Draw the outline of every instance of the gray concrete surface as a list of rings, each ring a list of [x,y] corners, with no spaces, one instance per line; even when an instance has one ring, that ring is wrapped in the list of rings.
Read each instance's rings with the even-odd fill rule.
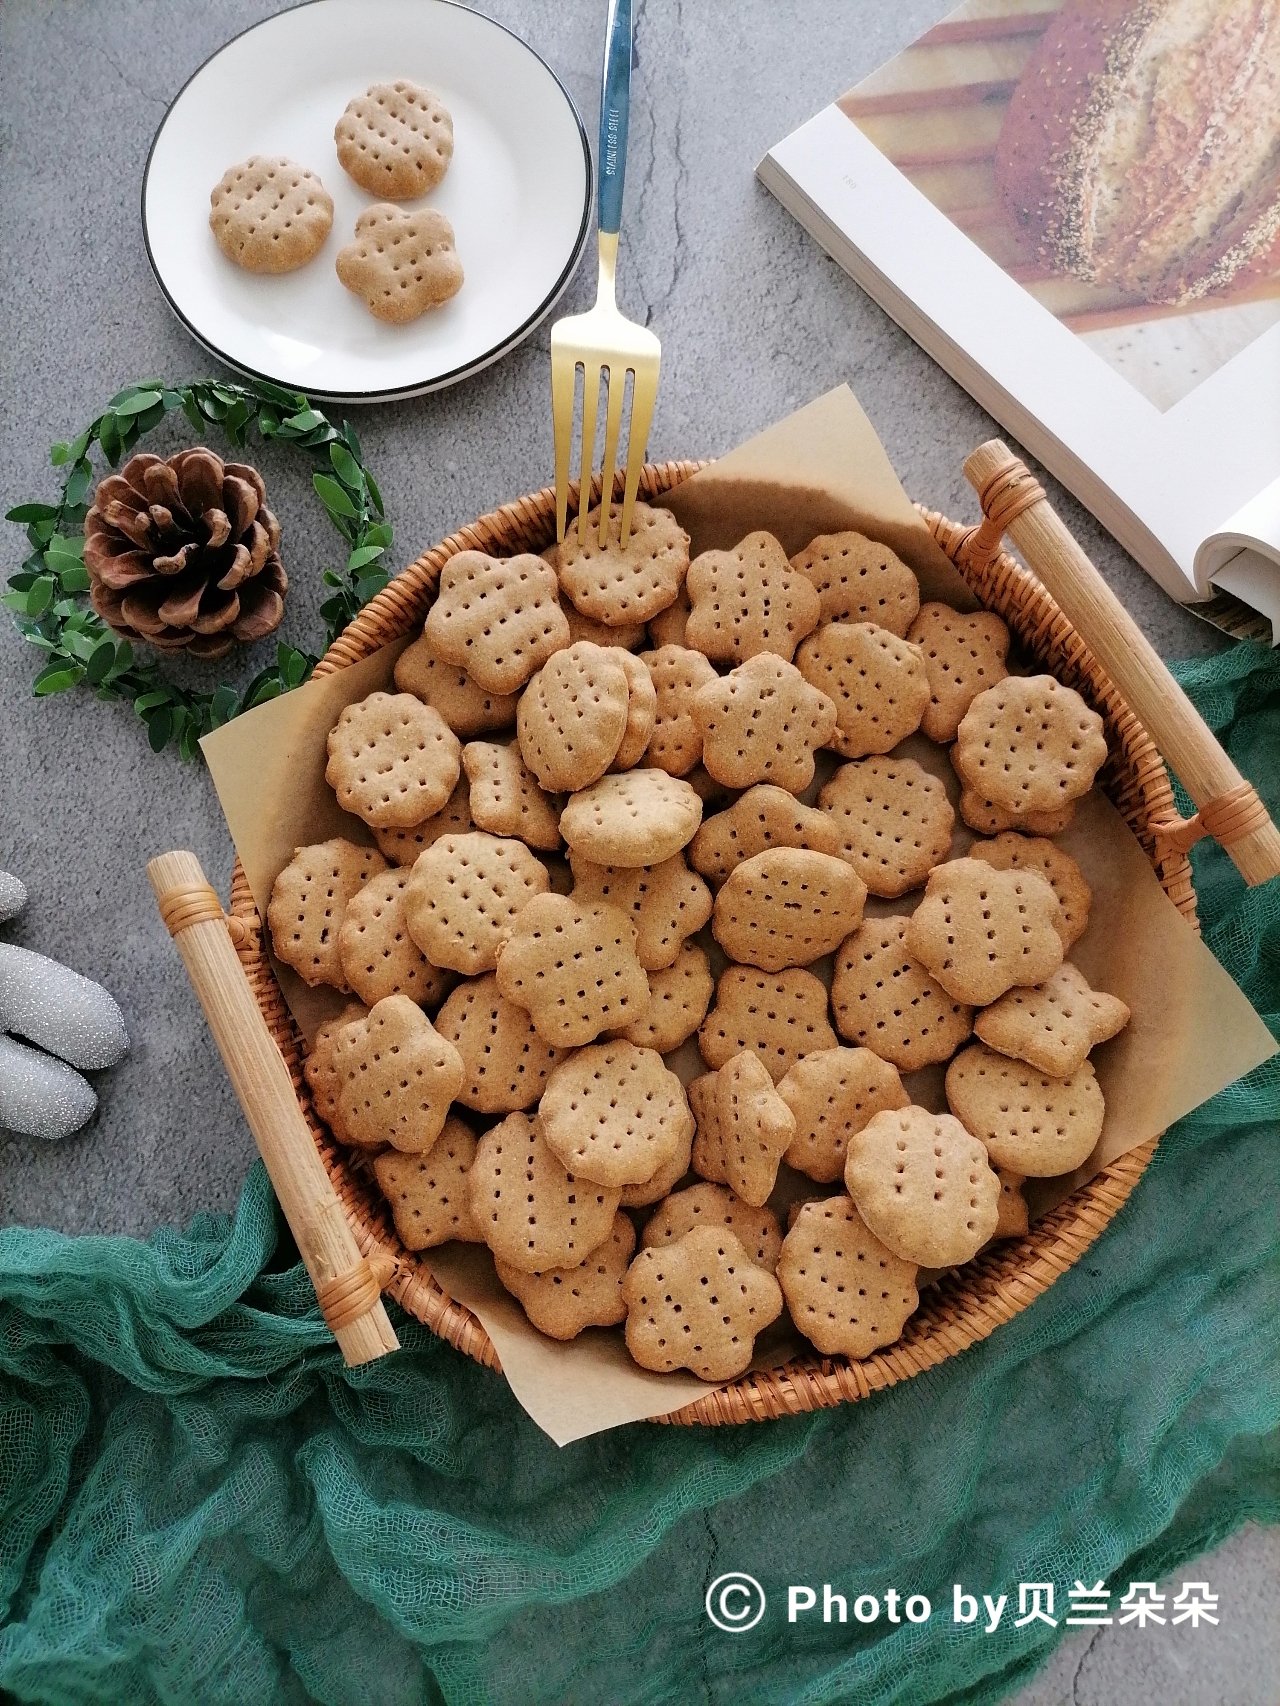
[[[654,457],[714,455],[840,380],[856,388],[910,493],[958,517],[975,513],[961,458],[993,428],[986,416],[817,249],[751,177],[755,160],[775,140],[938,18],[942,0],[738,0],[732,11],[688,0],[639,0],[631,162],[620,280],[624,304],[647,313],[664,341],[664,374],[650,448]],[[132,714],[79,693],[38,704],[28,694],[35,658],[0,620],[0,862],[31,885],[29,912],[4,934],[103,979],[121,1000],[135,1041],[127,1062],[100,1082],[102,1108],[95,1125],[57,1150],[0,1138],[0,1221],[136,1234],[234,1200],[252,1153],[248,1136],[151,903],[142,867],[154,851],[190,846],[225,887],[232,851],[204,772],[150,752]],[[7,504],[54,494],[46,444],[77,431],[120,385],[153,374],[175,379],[209,374],[212,364],[170,316],[147,268],[137,210],[147,144],[166,106],[188,75],[228,36],[279,7],[270,0],[10,0],[0,11],[0,298],[3,310],[0,488]],[[446,394],[358,413],[358,426],[396,527],[398,563],[469,518],[549,477],[546,326],[499,366]],[[1234,1539],[1210,1561],[1226,1612],[1220,1632],[1143,1642],[1126,1630],[1070,1640],[1023,1698],[1024,1705],[1259,1706],[1275,1697],[1280,1665],[1271,1610],[1280,1558],[1275,1535],[1252,1532]],[[293,586],[283,637],[308,645],[317,636],[321,570],[337,552],[297,457],[259,457],[283,520]],[[486,0],[487,9],[538,45],[588,115],[595,113],[602,7],[591,0]],[[1068,496],[1047,482],[1062,513],[1165,655],[1190,655],[1218,644],[1209,631],[1166,599]],[[566,306],[586,305],[593,280],[583,271]],[[23,554],[19,530],[6,527],[7,561]]]

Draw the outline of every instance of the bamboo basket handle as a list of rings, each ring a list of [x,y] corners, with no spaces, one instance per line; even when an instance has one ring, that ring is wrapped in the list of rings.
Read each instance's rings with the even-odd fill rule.
[[[1249,885],[1258,885],[1280,873],[1280,833],[1252,785],[1244,779],[1127,611],[1054,511],[1038,481],[998,438],[979,446],[964,463],[964,472],[978,494],[986,518],[975,531],[969,546],[971,559],[990,561],[1006,533],[1101,664],[1194,801],[1197,811],[1191,819],[1172,817],[1150,825],[1158,841],[1170,850],[1184,852],[1207,834],[1221,843]]]
[[[362,1256],[304,1118],[287,1067],[261,1015],[237,955],[228,920],[194,853],[176,850],[153,858],[146,869],[164,922],[174,938],[317,1295],[320,1308],[349,1366],[359,1366],[398,1348],[398,1340],[380,1297],[393,1265],[385,1256],[370,1260]]]

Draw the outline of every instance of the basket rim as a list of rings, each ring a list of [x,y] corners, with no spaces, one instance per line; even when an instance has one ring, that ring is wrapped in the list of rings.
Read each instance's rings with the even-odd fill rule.
[[[1084,1254],[1122,1207],[1156,1151],[1155,1136],[1109,1164],[1018,1239],[1005,1241],[928,1287],[901,1340],[857,1363],[808,1352],[779,1367],[755,1372],[652,1420],[665,1423],[719,1425],[798,1414],[860,1399],[937,1365],[981,1340],[1027,1307]],[[1189,857],[1157,848],[1147,825],[1174,809],[1169,777],[1155,745],[1060,609],[1029,572],[1004,551],[977,561],[970,550],[976,530],[916,504],[932,536],[985,607],[996,609],[1027,648],[1042,655],[1105,716],[1112,752],[1101,782],[1142,843],[1168,896],[1192,926],[1199,929]],[[498,1371],[500,1365],[492,1342],[473,1312],[447,1296],[421,1259],[401,1246],[365,1161],[341,1148],[315,1114],[301,1070],[306,1048],[271,968],[261,921],[238,857],[232,876],[231,912],[247,926],[239,956],[264,1019],[285,1060],[319,1151],[363,1254],[383,1253],[395,1264],[386,1290],[406,1311],[475,1361]],[[554,536],[555,491],[547,486],[491,511],[422,553],[362,610],[315,667],[317,677],[345,668],[422,623],[444,561],[463,550],[541,550]],[[708,464],[688,460],[645,465],[640,496],[654,499]],[[599,479],[589,489],[589,503],[599,498]],[[570,487],[570,512],[577,508],[577,487]]]

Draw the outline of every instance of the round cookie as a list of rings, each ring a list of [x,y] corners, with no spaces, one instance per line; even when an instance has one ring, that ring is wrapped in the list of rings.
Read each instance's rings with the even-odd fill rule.
[[[451,1114],[428,1154],[408,1154],[389,1149],[373,1159],[372,1166],[379,1188],[389,1204],[398,1237],[408,1251],[431,1249],[449,1241],[484,1242],[471,1210],[467,1178],[476,1153],[476,1138],[461,1119]]]
[[[627,1307],[626,1342],[632,1357],[643,1368],[665,1373],[684,1367],[706,1381],[733,1380],[747,1369],[753,1356],[755,1338],[782,1312],[782,1294],[776,1279],[754,1263],[739,1238],[722,1227],[698,1226],[669,1244],[640,1251],[632,1263],[622,1284]]]
[[[348,988],[340,959],[339,934],[349,903],[372,876],[387,869],[386,861],[378,850],[337,838],[295,850],[293,859],[280,871],[273,885],[266,917],[275,957],[296,971],[310,986],[325,984],[342,991]]]
[[[988,1005],[1013,987],[1031,987],[1043,983],[1063,962],[1059,904],[1047,881],[1036,872],[1000,871],[979,860],[961,858],[936,867],[929,877],[924,897],[908,921],[904,939],[908,952],[955,1000],[970,1006]]]
[[[1021,1175],[1004,1169],[998,1169],[997,1174],[1001,1188],[996,1229],[992,1236],[994,1241],[1024,1236],[1029,1230],[1029,1211],[1027,1201],[1022,1189],[1023,1179]]]
[[[1012,831],[1040,838],[1060,835],[1069,826],[1074,816],[1076,801],[1067,801],[1062,806],[1042,811],[1017,812],[984,799],[970,787],[963,786],[960,794],[959,813],[966,825],[980,835],[993,836]]]
[[[461,745],[440,715],[411,694],[378,692],[345,707],[328,736],[325,778],[336,794],[340,805],[374,827],[411,828],[445,807],[460,777]]]
[[[514,837],[531,847],[553,852],[560,848],[559,819],[564,800],[544,792],[526,766],[517,742],[498,743],[471,741],[462,749],[462,766],[469,783],[469,812],[477,828],[496,835]]]
[[[631,623],[618,627],[611,627],[586,616],[562,595],[561,603],[569,628],[569,645],[584,640],[603,647],[617,646],[632,652],[638,651],[648,640],[647,627],[642,623]],[[543,559],[558,571],[558,549],[554,546],[542,553]]]
[[[647,624],[649,641],[654,648],[662,648],[671,645],[685,647],[687,623],[691,608],[686,585],[682,585],[676,599]]]
[[[599,543],[600,507],[588,512],[586,540],[580,538],[578,525],[571,523],[558,549],[559,581],[565,594],[581,613],[612,628],[648,621],[672,604],[680,593],[689,565],[689,538],[670,511],[637,502],[634,507],[631,530],[624,547],[617,534],[621,516],[611,516],[606,544]]]
[[[230,261],[252,273],[283,274],[305,265],[321,250],[332,226],[333,201],[317,176],[286,158],[268,158],[255,155],[228,169],[210,195],[210,227],[221,251]]]
[[[791,565],[805,575],[819,592],[822,622],[871,622],[902,638],[920,609],[919,590],[914,573],[890,548],[853,530],[815,537],[804,550],[791,557]]]
[[[817,626],[820,615],[820,598],[808,580],[790,565],[778,540],[763,530],[746,536],[733,550],[704,552],[690,565],[686,584],[691,606],[683,642],[716,662],[738,664],[765,651],[791,661],[799,642]]]
[[[803,642],[796,653],[796,665],[805,680],[831,700],[836,709],[836,727],[827,744],[849,760],[888,752],[919,727],[931,694],[923,653],[915,646],[873,623],[826,623]]]
[[[581,641],[557,651],[532,678],[518,702],[517,731],[523,761],[545,790],[562,793],[582,789],[603,777],[614,760],[627,732],[631,688],[620,650]]]
[[[654,683],[644,663],[621,647],[613,647],[613,651],[627,678],[629,694],[626,724],[623,738],[610,767],[614,772],[634,768],[643,759],[654,731],[657,699]]]
[[[1053,841],[1007,831],[990,840],[975,841],[968,850],[967,857],[981,860],[1000,870],[1030,870],[1042,875],[1054,891],[1061,911],[1060,931],[1065,951],[1069,951],[1087,927],[1092,897],[1090,888],[1077,862]]]
[[[436,1032],[429,1019],[408,996],[394,994],[378,1002],[365,1018],[344,1026],[334,1037],[333,1068],[337,1085],[335,1133],[345,1141],[367,1146],[384,1143],[413,1154],[427,1152],[437,1140],[462,1081],[462,1064],[456,1050]]]
[[[991,611],[963,614],[942,603],[923,604],[905,637],[923,652],[931,697],[922,719],[921,730],[929,738],[942,744],[954,739],[961,720],[977,694],[1005,677],[1010,638],[1007,626]]]
[[[809,970],[791,969],[771,974],[744,967],[731,966],[722,973],[717,986],[716,1001],[699,1031],[699,1049],[706,1064],[716,1070],[743,1049],[752,1049],[761,1057],[776,1084],[800,1058],[817,1050],[836,1047],[839,1042],[828,1020],[827,988]]]
[[[484,1114],[518,1111],[536,1105],[554,1068],[564,1059],[564,1052],[540,1038],[526,1010],[502,994],[493,972],[459,984],[441,1006],[435,1020],[437,1032],[454,1046],[463,1064],[463,1080],[456,1098],[463,1106]]]
[[[312,1107],[317,1116],[332,1130],[337,1114],[337,1097],[339,1082],[333,1063],[334,1050],[338,1033],[348,1025],[367,1018],[368,1010],[362,1003],[352,1002],[336,1017],[319,1025],[308,1047],[303,1065],[303,1074],[311,1094]]]
[[[1131,1013],[1126,1003],[1111,995],[1093,990],[1075,966],[1066,962],[1038,988],[1013,988],[976,1016],[974,1029],[979,1039],[1003,1055],[1025,1062],[1046,1076],[1068,1078],[1083,1065],[1093,1047],[1115,1037],[1128,1022]]]
[[[433,1006],[443,999],[453,981],[449,973],[430,964],[409,934],[405,918],[405,893],[411,876],[408,870],[398,867],[376,873],[349,901],[338,935],[339,956],[346,984],[368,1008],[392,993],[406,995],[423,1007]]]
[[[691,700],[698,690],[716,678],[714,667],[703,654],[680,645],[669,645],[641,655],[640,660],[647,668],[655,691],[654,725],[646,756],[648,764],[675,776],[686,776],[702,760],[703,744],[702,731],[692,715]]]
[[[606,1186],[643,1185],[681,1154],[693,1130],[693,1120],[682,1084],[657,1053],[616,1039],[581,1048],[552,1070],[538,1108],[543,1138],[564,1165],[578,1176]]]
[[[833,821],[839,840],[838,850],[862,879],[870,893],[883,898],[895,898],[924,882],[932,868],[948,856],[956,817],[942,783],[913,759],[874,756],[842,765],[819,791],[818,806]]]
[[[494,1256],[520,1272],[533,1273],[579,1265],[612,1235],[619,1203],[618,1190],[587,1183],[570,1175],[543,1140],[536,1120],[516,1111],[481,1136],[468,1177],[469,1200],[476,1223]]]
[[[738,864],[718,892],[714,903],[713,934],[731,960],[772,972],[795,966],[806,966],[834,951],[862,919],[867,888],[850,864],[837,856],[796,848],[770,848]]]
[[[550,880],[545,865],[522,842],[477,832],[442,836],[422,853],[413,867],[405,898],[405,917],[410,934],[432,964],[473,976],[494,969],[499,949],[518,914],[534,898],[546,894]]]
[[[451,161],[454,143],[452,117],[436,95],[404,79],[373,85],[350,101],[335,126],[334,138],[338,160],[351,179],[369,194],[394,201],[422,197],[441,181]]]
[[[538,557],[527,553],[499,560],[477,551],[462,551],[447,559],[441,570],[436,596],[422,630],[437,656],[464,669],[472,680],[491,694],[514,695],[547,660],[569,644],[568,623],[560,606],[555,571]]]
[[[615,1033],[622,1039],[667,1055],[682,1046],[697,1030],[705,1018],[714,993],[715,985],[706,951],[697,944],[685,943],[670,966],[649,973],[650,1002],[644,1013],[629,1026]]]
[[[674,1242],[698,1225],[727,1229],[737,1236],[753,1261],[767,1272],[774,1273],[782,1244],[781,1227],[776,1214],[767,1206],[751,1207],[724,1184],[701,1182],[668,1196],[658,1207],[645,1225],[640,1240],[643,1248],[659,1247]]]
[[[861,1359],[896,1341],[918,1304],[917,1265],[893,1254],[870,1231],[847,1195],[802,1204],[784,1241],[776,1272],[795,1325],[822,1354]]]
[[[620,1199],[623,1209],[640,1209],[659,1203],[680,1184],[690,1169],[693,1132],[691,1121],[688,1137],[668,1163],[649,1179],[640,1184],[622,1187]]]
[[[498,1258],[494,1263],[499,1282],[520,1301],[531,1324],[546,1336],[563,1342],[573,1339],[588,1327],[608,1327],[621,1323],[627,1314],[621,1286],[635,1249],[636,1233],[630,1218],[618,1212],[608,1237],[577,1266],[527,1273]]]
[[[1028,677],[1009,676],[976,696],[959,724],[951,761],[967,788],[996,807],[1020,814],[1058,811],[1087,792],[1108,753],[1102,720],[1075,691],[1048,675]]]
[[[846,1188],[865,1224],[895,1255],[925,1267],[947,1268],[969,1261],[996,1232],[1001,1183],[990,1165],[983,1145],[953,1116],[932,1114],[920,1107],[880,1112],[850,1138],[844,1175]]]
[[[831,992],[832,1005],[838,1030],[848,1041],[867,1048],[905,1073],[948,1060],[973,1032],[973,1010],[951,997],[908,952],[904,941],[908,918],[896,916],[868,918],[844,943],[837,954]]]
[[[560,832],[572,852],[598,865],[634,867],[658,865],[677,854],[691,840],[701,821],[702,801],[687,782],[656,769],[637,769],[607,776],[571,797],[560,819]]]
[[[527,1009],[540,1037],[559,1048],[576,1048],[591,1043],[604,1032],[622,1029],[646,1013],[650,997],[647,978],[635,951],[635,929],[625,915],[615,907],[603,903],[585,904],[573,895],[544,894],[524,906],[507,930],[497,956],[497,982],[503,994]]]
[[[700,688],[691,700],[691,714],[703,737],[703,764],[715,780],[730,788],[747,788],[758,783],[773,783],[795,794],[803,791],[814,780],[814,750],[829,743],[835,731],[836,708],[826,694],[808,684],[791,663],[771,653],[761,653]]]
[[[653,866],[623,867],[601,867],[571,852],[570,864],[574,877],[574,895],[586,904],[607,903],[617,907],[630,919],[636,931],[636,952],[645,971],[658,971],[673,964],[687,940],[707,924],[712,912],[712,896],[704,880],[689,870],[681,853]]]
[[[1105,1114],[1104,1098],[1091,1063],[1087,1061],[1068,1078],[1052,1078],[977,1043],[957,1054],[945,1074],[948,1106],[965,1127],[984,1144],[994,1166],[1032,1177],[1055,1176],[1073,1171],[1087,1159],[1101,1135]]]
[[[407,828],[372,828],[380,852],[395,865],[411,867],[421,853],[443,835],[467,833],[474,828],[469,809],[470,784],[465,775],[460,775],[459,781],[443,808],[417,825]]]
[[[907,1107],[909,1098],[896,1068],[865,1047],[849,1048],[838,1047],[809,1054],[794,1064],[778,1083],[778,1092],[794,1114],[797,1135],[783,1157],[786,1164],[819,1183],[832,1184],[842,1178],[849,1140],[879,1113]]]
[[[439,657],[425,635],[421,635],[401,653],[394,666],[395,685],[400,691],[412,693],[436,710],[459,738],[464,741],[514,727],[517,695],[491,693],[474,681],[464,669]]]
[[[730,807],[704,820],[689,847],[689,863],[713,884],[723,883],[738,864],[772,847],[795,847],[832,855],[841,853],[840,837],[831,819],[821,811],[801,803],[788,790],[769,784],[759,784],[743,792]]]

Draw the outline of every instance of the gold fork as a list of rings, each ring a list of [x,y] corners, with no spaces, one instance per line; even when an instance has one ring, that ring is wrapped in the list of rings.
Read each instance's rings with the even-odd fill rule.
[[[584,373],[578,523],[580,541],[585,543],[601,377],[607,396],[602,473],[599,536],[602,545],[607,542],[627,375],[632,376],[625,482],[619,532],[624,545],[629,536],[657,390],[661,346],[655,333],[622,315],[615,300],[615,272],[622,205],[628,128],[632,40],[632,0],[609,0],[598,152],[598,291],[594,307],[584,314],[562,318],[551,329],[551,373],[555,464],[557,540],[565,539],[570,465],[578,368]]]

